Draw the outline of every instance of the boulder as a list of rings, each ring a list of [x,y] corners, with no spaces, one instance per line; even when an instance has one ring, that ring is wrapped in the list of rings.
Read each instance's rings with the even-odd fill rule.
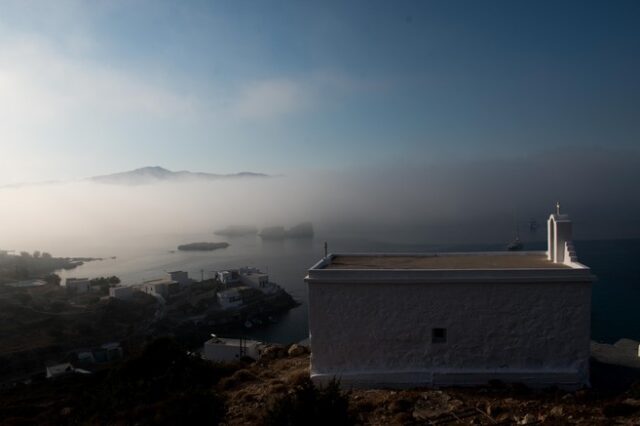
[[[306,348],[302,346],[297,344],[292,344],[294,345],[291,345],[287,352],[289,356],[294,357],[300,356],[307,353],[307,352]]]
[[[275,359],[285,357],[287,352],[283,346],[279,345],[270,345],[266,347],[261,351],[261,359]]]

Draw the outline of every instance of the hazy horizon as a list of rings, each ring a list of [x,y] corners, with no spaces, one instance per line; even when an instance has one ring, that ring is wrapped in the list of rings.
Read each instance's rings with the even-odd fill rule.
[[[260,227],[280,225],[288,227],[304,221],[312,221],[320,237],[378,239],[418,244],[506,243],[515,235],[517,221],[521,236],[526,239],[545,240],[545,219],[558,201],[574,220],[577,239],[639,237],[640,202],[628,192],[628,185],[640,181],[640,156],[603,149],[597,152],[551,151],[517,160],[474,161],[429,164],[419,168],[388,166],[337,171],[313,171],[276,177],[213,181],[167,182],[146,185],[126,186],[81,181],[0,189],[0,217],[1,249],[48,250],[59,246],[77,247],[78,252],[62,254],[79,256],[94,255],[92,247],[136,244],[135,237],[173,235],[210,235],[210,241],[226,240],[211,232],[230,225],[246,224]],[[532,218],[541,225],[536,235],[529,234],[528,223]]]

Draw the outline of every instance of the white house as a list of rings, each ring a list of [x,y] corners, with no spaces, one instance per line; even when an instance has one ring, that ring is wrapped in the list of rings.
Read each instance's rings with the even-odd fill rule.
[[[258,270],[254,268],[248,268],[245,270],[240,269],[240,279],[243,284],[249,287],[254,288],[263,292],[264,293],[273,293],[279,289],[277,285],[269,281],[269,275]]]
[[[419,386],[479,385],[494,380],[523,383],[532,386],[556,386],[573,389],[589,383],[591,285],[595,278],[588,267],[578,263],[571,241],[571,223],[567,215],[558,212],[549,217],[549,247],[548,251],[396,254],[329,254],[308,271],[310,346],[312,380],[322,382],[337,376],[344,385],[372,387],[387,386],[404,387]]]
[[[255,359],[259,359],[259,350],[261,343],[253,340],[239,339],[230,339],[213,337],[204,344],[204,358],[211,361],[222,362],[227,362],[237,360],[245,356]]]
[[[50,379],[62,376],[68,374],[73,373],[76,369],[69,363],[64,363],[62,364],[58,364],[54,365],[46,366],[46,377]]]
[[[65,281],[65,287],[69,290],[78,293],[87,293],[90,289],[90,280],[87,278],[67,278]]]
[[[78,373],[81,374],[92,374],[86,370],[73,367],[73,365],[69,363],[60,364],[47,366],[46,367],[46,378],[53,379],[70,374]]]
[[[175,282],[166,280],[166,279],[161,278],[159,279],[145,281],[140,287],[142,291],[148,294],[153,296],[157,296],[166,297],[169,293],[169,286]]]
[[[252,287],[258,289],[262,289],[266,287],[269,283],[269,278],[267,274],[259,272],[248,272],[240,275],[241,282],[247,286]]]
[[[227,285],[236,284],[240,282],[240,276],[238,270],[226,270],[217,272],[217,277],[221,284]]]
[[[243,302],[238,286],[220,291],[217,294],[217,298],[220,305],[223,309],[231,309],[236,308],[242,306]]]
[[[117,286],[109,288],[109,297],[118,299],[127,300],[131,298],[133,294],[133,288],[129,286]]]
[[[217,272],[217,279],[223,284],[227,286],[235,284],[242,284],[248,287],[254,288],[263,292],[264,293],[272,293],[279,290],[279,286],[269,281],[269,275],[254,267],[241,267],[243,268],[221,271]]]
[[[168,275],[168,279],[169,281],[173,281],[178,283],[182,286],[187,285],[191,283],[191,279],[188,277],[188,273],[184,271],[172,271],[167,273]]]

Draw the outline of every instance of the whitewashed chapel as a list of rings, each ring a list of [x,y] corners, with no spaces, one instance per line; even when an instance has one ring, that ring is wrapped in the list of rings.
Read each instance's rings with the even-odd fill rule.
[[[533,386],[555,385],[572,389],[589,383],[591,285],[595,278],[588,267],[578,263],[571,239],[572,231],[570,218],[558,209],[548,220],[548,251],[405,254],[329,254],[308,270],[310,344],[312,353],[311,374],[314,381],[323,382],[337,376],[345,386],[399,387],[420,386],[478,385],[494,380],[522,383]]]

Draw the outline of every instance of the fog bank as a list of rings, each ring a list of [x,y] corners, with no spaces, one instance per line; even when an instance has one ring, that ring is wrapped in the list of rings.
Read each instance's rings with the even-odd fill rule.
[[[210,241],[225,240],[212,234],[213,230],[236,224],[263,226],[281,225],[288,227],[302,221],[313,221],[319,238],[351,237],[394,240],[416,243],[467,243],[508,241],[514,234],[516,221],[525,239],[545,239],[544,222],[557,200],[574,219],[576,239],[640,237],[640,155],[635,151],[624,152],[601,150],[575,152],[566,150],[513,159],[471,161],[452,163],[429,163],[423,167],[391,165],[339,171],[304,171],[274,178],[228,181],[122,186],[83,182],[0,189],[0,248],[19,250],[50,250],[61,255],[101,255],[100,246],[135,245],[139,239],[153,235],[210,234]],[[541,226],[536,235],[529,235],[527,222],[536,219]]]

